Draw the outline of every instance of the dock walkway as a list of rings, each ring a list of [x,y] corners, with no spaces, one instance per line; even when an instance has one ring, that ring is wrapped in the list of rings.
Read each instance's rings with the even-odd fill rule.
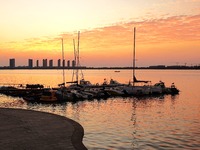
[[[74,121],[65,117],[60,116],[48,113],[41,112],[28,110],[16,109],[4,108],[0,108],[0,145],[0,149],[13,149],[46,150],[53,150],[57,149],[62,150],[87,150],[87,148],[83,145],[82,140],[83,139],[84,131],[81,125]]]

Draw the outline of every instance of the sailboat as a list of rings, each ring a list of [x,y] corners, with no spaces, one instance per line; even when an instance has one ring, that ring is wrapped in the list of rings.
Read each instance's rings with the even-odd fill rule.
[[[73,40],[74,48],[74,53],[75,67],[76,67],[73,71],[72,82],[66,82],[69,83],[73,83],[73,84],[69,86],[72,88],[80,88],[89,87],[93,86],[90,81],[85,80],[84,77],[82,70],[79,68],[81,68],[80,61],[79,52],[80,52],[79,48],[80,44],[80,30],[78,33],[78,39],[77,48],[76,50],[75,44],[75,40]],[[80,79],[79,77],[80,75]],[[74,79],[75,77],[75,81]]]
[[[65,68],[64,59],[64,49],[63,38],[62,41],[62,59],[63,73],[62,71],[63,79],[63,83],[62,83],[58,85],[60,87],[57,89],[56,96],[59,102],[60,101],[73,101],[74,94],[67,88],[65,82],[66,84],[65,79],[65,71],[64,66]]]
[[[73,71],[72,79],[73,80],[68,82],[62,81],[65,83],[69,84],[68,86],[62,89],[63,99],[66,100],[70,99],[74,101],[74,100],[81,99],[90,99],[95,96],[92,96],[94,95],[85,91],[85,88],[88,87],[88,88],[92,86],[92,84],[88,81],[84,80],[84,78],[82,70],[81,71],[81,78],[79,81],[80,72],[80,68],[81,68],[80,64],[79,53],[80,31],[78,33],[78,39],[77,50],[75,46],[75,41],[73,38],[74,50],[74,55],[75,67]]]
[[[179,91],[175,86],[173,82],[171,87],[165,87],[165,86],[164,82],[160,81],[157,83],[153,85],[149,85],[137,86],[136,83],[148,83],[152,82],[150,81],[137,80],[135,74],[135,45],[136,33],[136,29],[134,26],[134,36],[133,53],[133,74],[132,79],[133,77],[133,81],[132,85],[131,83],[127,86],[124,87],[124,92],[130,95],[145,95],[166,94],[178,94],[179,92]]]
[[[162,92],[162,88],[159,86],[154,87],[152,86],[146,85],[140,86],[142,85],[135,85],[138,83],[143,83],[145,84],[150,82],[151,81],[137,80],[137,79],[135,75],[135,65],[136,67],[135,59],[136,43],[135,44],[136,36],[136,29],[134,26],[133,46],[133,67],[132,80],[133,80],[131,84],[131,82],[126,86],[124,88],[124,92],[129,95],[148,95],[154,93],[156,93],[161,94]]]

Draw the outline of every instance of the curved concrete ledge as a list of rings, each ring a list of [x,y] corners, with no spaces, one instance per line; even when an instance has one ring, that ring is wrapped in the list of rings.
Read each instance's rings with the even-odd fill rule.
[[[53,150],[57,149],[78,150],[87,150],[87,148],[83,145],[82,140],[84,135],[84,131],[82,126],[76,122],[72,120],[65,117],[60,116],[48,113],[28,110],[16,109],[4,108],[0,108],[0,123],[1,121],[0,128],[0,149],[27,149],[31,150],[33,149],[46,150],[44,149]]]

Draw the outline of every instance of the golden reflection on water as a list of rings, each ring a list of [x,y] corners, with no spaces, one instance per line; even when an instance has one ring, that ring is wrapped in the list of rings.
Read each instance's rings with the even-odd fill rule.
[[[138,70],[136,73],[138,79],[147,80],[151,80],[152,84],[161,80],[165,82],[168,87],[173,81],[177,87],[181,90],[180,94],[173,96],[169,95],[165,96],[141,98],[111,98],[104,100],[81,101],[76,103],[50,104],[37,104],[27,103],[20,98],[14,98],[0,95],[0,107],[19,108],[48,112],[68,117],[80,123],[84,127],[85,133],[83,141],[88,149],[170,149],[197,149],[200,145],[200,120],[200,97],[199,93],[200,85],[200,71],[186,71],[164,70]],[[4,70],[0,72],[0,83],[44,84],[53,87],[62,82],[62,70],[16,70],[12,71],[8,70]],[[104,78],[108,79],[112,78],[120,82],[125,83],[131,80],[131,70],[122,70],[117,73],[112,70],[84,70],[85,79],[89,80],[93,83],[99,83],[103,82]],[[66,77],[68,81],[70,81],[72,72],[71,70],[66,70]]]

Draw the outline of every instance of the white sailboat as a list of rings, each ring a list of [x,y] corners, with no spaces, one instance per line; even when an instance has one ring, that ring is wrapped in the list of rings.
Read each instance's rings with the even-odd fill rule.
[[[147,81],[137,80],[135,76],[135,67],[136,65],[135,60],[135,56],[136,42],[135,44],[136,36],[136,29],[134,26],[134,30],[133,45],[133,71],[132,78],[133,82],[126,86],[124,86],[124,92],[128,94],[129,95],[148,95],[154,93],[156,93],[161,94],[162,92],[162,88],[159,86],[154,86],[146,85],[140,86],[142,85],[136,85],[136,83],[147,83],[151,81]]]

